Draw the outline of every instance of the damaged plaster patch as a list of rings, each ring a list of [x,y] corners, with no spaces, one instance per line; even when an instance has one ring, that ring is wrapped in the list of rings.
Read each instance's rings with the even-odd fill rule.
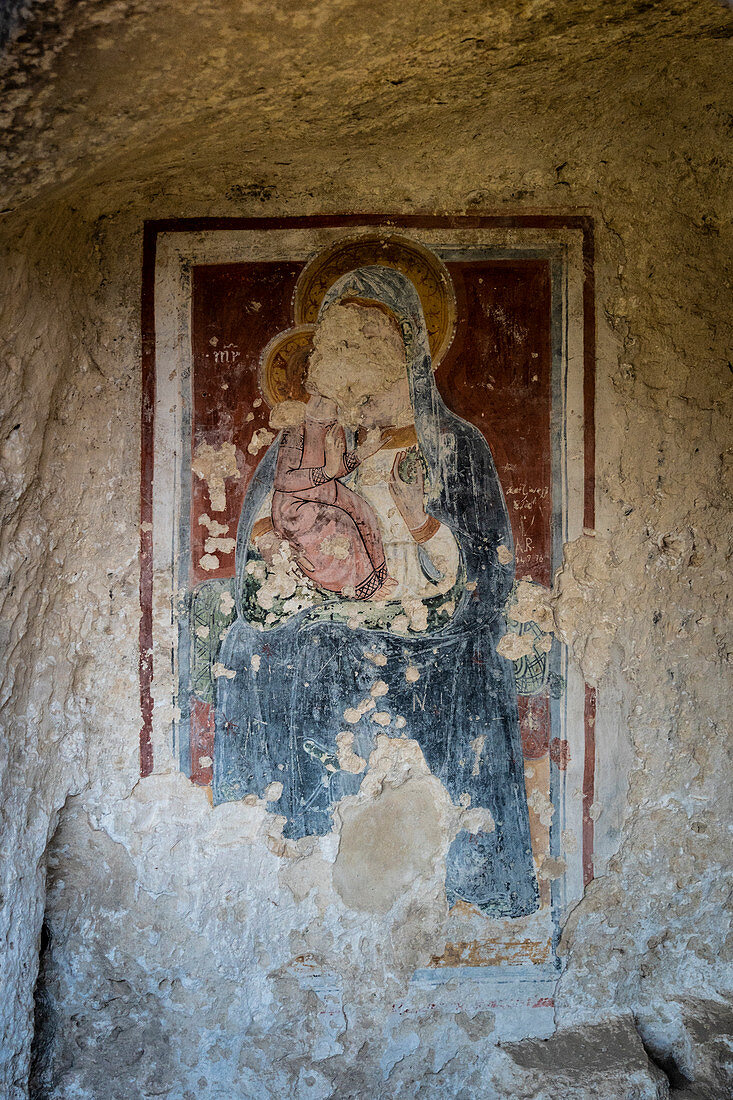
[[[470,746],[474,754],[474,762],[471,773],[473,777],[480,775],[480,763],[486,740],[486,735],[482,734],[477,737],[470,742]]]
[[[375,703],[373,697],[369,696],[355,707],[346,708],[344,712],[344,721],[352,725],[358,723],[364,715],[375,708]]]
[[[344,535],[332,534],[323,539],[320,548],[323,555],[331,557],[336,560],[346,560],[350,555],[351,549],[351,545],[348,537]]]
[[[295,427],[302,423],[305,417],[306,407],[303,401],[289,400],[282,400],[270,411],[269,424],[271,429],[278,431],[282,429]],[[248,422],[254,419],[253,414],[248,414]]]
[[[369,651],[365,651],[364,656],[377,667],[383,667],[387,665],[388,661],[386,655]]]
[[[262,450],[269,446],[275,437],[274,433],[264,428],[256,430],[253,434],[252,438],[249,443],[247,449],[249,454],[256,455]]]
[[[547,795],[540,788],[535,788],[528,798],[528,805],[537,815],[541,823],[545,826],[549,826],[555,813],[555,808]]]
[[[382,727],[388,726],[391,722],[391,714],[383,711],[379,712],[376,711],[370,715],[371,720]]]
[[[534,638],[530,633],[521,635],[509,632],[502,637],[496,646],[496,651],[502,656],[511,660],[516,661],[532,653],[534,646]]]
[[[515,596],[507,610],[507,617],[518,623],[534,622],[543,632],[551,634],[555,628],[550,592],[541,586],[526,580],[521,580],[516,584]]]
[[[212,667],[212,675],[216,678],[222,677],[228,679],[233,679],[236,675],[236,671],[228,668],[220,662],[215,662]]]
[[[336,810],[340,826],[339,850],[333,868],[334,888],[348,908],[371,913],[386,913],[401,896],[413,889],[417,881],[431,878],[445,857],[446,843],[441,824],[440,803],[448,797],[440,783],[423,768],[416,767],[414,752],[400,766],[397,748],[383,744],[389,739],[380,737],[381,744],[370,759],[370,768],[362,788],[368,783],[369,797],[357,796],[342,801]],[[389,756],[393,756],[398,769],[406,766],[409,774],[402,774],[397,785],[391,785]],[[403,749],[410,743],[402,740],[391,744]],[[379,791],[373,788],[379,782]]]
[[[234,443],[227,442],[216,448],[207,443],[199,444],[193,456],[191,467],[193,473],[206,483],[212,510],[220,512],[225,510],[226,506],[225,480],[230,478],[239,479],[240,475],[237,465]]]
[[[198,521],[199,525],[206,526],[209,537],[214,538],[228,535],[229,530],[229,526],[209,517],[207,513],[202,513],[199,517]]]
[[[396,323],[376,311],[357,304],[343,305],[335,302],[326,310],[314,334],[314,345],[309,364],[309,379],[320,394],[333,400],[339,405],[345,422],[355,428],[360,422],[360,408],[366,396],[384,393],[403,378],[405,370],[405,351],[402,336]]]
[[[333,866],[333,886],[347,907],[361,912],[386,913],[403,897],[420,888],[441,895],[445,872],[445,856],[452,840],[462,828],[473,834],[481,830],[493,831],[494,823],[489,810],[480,807],[470,808],[470,800],[458,806],[453,803],[443,785],[429,770],[419,745],[412,740],[379,735],[358,794],[341,799],[335,813],[340,845]]]
[[[497,548],[497,557],[500,564],[509,564],[515,559],[511,551],[507,546],[500,544]]]
[[[207,554],[212,554],[220,553],[228,555],[233,553],[236,545],[236,540],[232,538],[210,537],[205,540],[204,548]]]
[[[283,784],[278,781],[274,781],[265,789],[264,796],[265,801],[272,802],[279,800],[283,791]]]
[[[354,774],[360,774],[365,768],[367,763],[365,759],[358,755],[353,751],[354,739],[354,734],[350,731],[345,731],[338,734],[336,738],[339,765],[342,770]]]

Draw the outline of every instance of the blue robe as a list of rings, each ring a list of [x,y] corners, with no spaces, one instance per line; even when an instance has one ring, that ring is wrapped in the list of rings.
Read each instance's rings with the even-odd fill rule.
[[[432,773],[441,780],[454,802],[489,809],[495,824],[494,831],[459,832],[447,853],[446,892],[450,904],[461,898],[495,917],[527,915],[539,906],[532,856],[513,665],[495,651],[506,630],[503,610],[513,582],[513,565],[499,562],[497,547],[514,548],[508,514],[489,447],[479,431],[446,408],[435,387],[424,322],[415,290],[404,276],[387,268],[362,268],[339,281],[330,298],[347,293],[384,301],[403,322],[416,435],[427,470],[426,511],[451,529],[460,550],[461,564],[455,611],[449,621],[420,634],[397,635],[385,629],[358,628],[323,618],[324,608],[303,610],[268,631],[254,628],[249,621],[243,597],[252,526],[272,487],[278,441],[274,442],[249,485],[240,520],[236,554],[238,615],[223,643],[220,661],[236,675],[218,680],[213,787],[215,803],[263,793],[271,782],[280,781],[284,791],[271,810],[286,817],[284,835],[293,838],[330,832],[334,802],[357,791],[363,777],[339,769],[336,736],[344,729],[344,711],[368,696],[378,670],[364,652],[384,654],[386,662],[377,673],[390,687],[378,708],[408,719],[404,733],[418,742]],[[366,718],[352,726],[355,752],[367,759],[380,728]],[[419,681],[409,684],[404,677],[408,665],[419,670]],[[251,667],[254,655],[260,658],[258,672]]]

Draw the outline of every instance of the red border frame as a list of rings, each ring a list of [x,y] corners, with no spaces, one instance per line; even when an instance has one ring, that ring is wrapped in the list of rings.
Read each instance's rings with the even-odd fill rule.
[[[214,217],[147,220],[144,224],[141,309],[142,360],[141,436],[140,621],[140,652],[139,665],[142,724],[140,734],[140,771],[143,778],[153,771],[152,726],[153,629],[152,614],[153,567],[152,540],[154,458],[153,450],[156,390],[155,369],[155,270],[158,235],[162,233],[240,230],[301,229],[368,225],[394,229],[425,228],[561,228],[582,230],[583,284],[584,428],[584,528],[593,529],[595,525],[595,377],[596,343],[594,221],[589,215],[576,214],[374,215],[331,215],[244,218]],[[585,709],[585,759],[583,789],[583,872],[585,885],[593,878],[594,823],[590,813],[594,798],[596,689],[586,684]]]

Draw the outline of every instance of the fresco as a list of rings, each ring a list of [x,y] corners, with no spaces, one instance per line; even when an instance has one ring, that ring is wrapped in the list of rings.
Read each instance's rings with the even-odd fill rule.
[[[563,904],[562,883],[571,854],[579,859],[588,789],[575,788],[576,816],[556,813],[570,763],[587,779],[589,759],[578,759],[566,726],[570,711],[580,716],[586,752],[590,700],[583,684],[569,688],[566,656],[554,633],[548,593],[571,517],[584,507],[588,462],[568,477],[568,425],[584,392],[572,393],[562,375],[569,357],[568,249],[551,236],[539,246],[435,243],[395,226],[377,231],[367,226],[293,241],[292,257],[261,255],[222,262],[185,263],[180,285],[189,310],[185,334],[159,335],[158,378],[164,386],[162,348],[188,342],[185,395],[164,429],[176,446],[174,506],[159,505],[160,528],[170,527],[168,554],[175,597],[171,745],[179,766],[219,804],[240,799],[261,799],[284,820],[284,838],[329,834],[338,800],[358,791],[379,736],[414,740],[455,804],[474,811],[447,854],[445,889],[458,934],[434,968],[485,964],[499,952],[503,961],[552,962]],[[491,923],[493,936],[476,936],[475,919]],[[165,309],[159,289],[156,308],[162,330]]]

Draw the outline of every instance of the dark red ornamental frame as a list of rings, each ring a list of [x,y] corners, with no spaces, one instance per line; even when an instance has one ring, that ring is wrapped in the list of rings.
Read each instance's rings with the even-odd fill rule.
[[[594,222],[590,216],[581,214],[369,215],[350,214],[282,217],[238,218],[213,217],[148,220],[144,222],[141,311],[142,359],[141,433],[140,594],[141,617],[139,635],[140,648],[139,669],[142,722],[140,734],[140,771],[143,778],[153,772],[152,720],[153,638],[152,596],[153,592],[153,535],[154,420],[156,396],[155,357],[155,268],[158,235],[165,233],[348,227],[371,225],[393,230],[446,228],[465,229],[500,228],[561,229],[581,230],[582,236],[583,280],[584,432],[584,528],[595,528],[595,379],[596,345]],[[590,812],[594,800],[596,688],[585,685],[585,761],[583,785],[583,872],[585,885],[593,878],[594,823]]]

